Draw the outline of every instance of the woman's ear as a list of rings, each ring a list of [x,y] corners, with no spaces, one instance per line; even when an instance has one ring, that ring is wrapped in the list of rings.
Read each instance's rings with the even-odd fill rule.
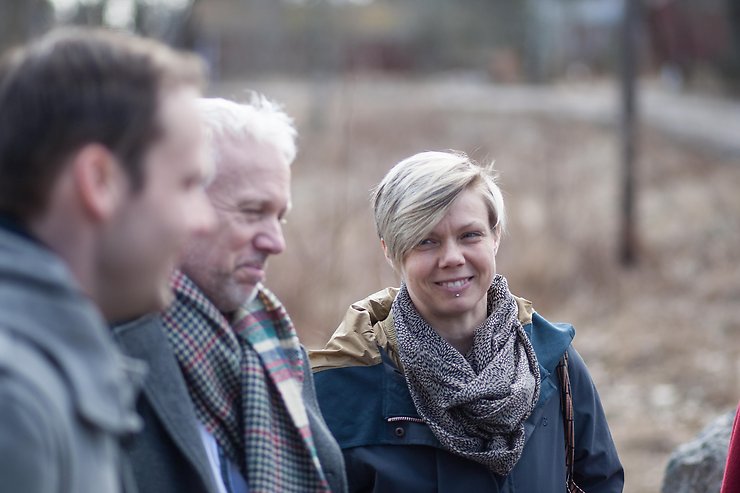
[[[494,256],[496,256],[500,245],[502,235],[501,232],[501,228],[497,225],[493,232],[494,236]]]
[[[394,263],[389,254],[388,248],[383,238],[380,239],[381,244],[386,260],[394,271],[396,270],[395,267]]]

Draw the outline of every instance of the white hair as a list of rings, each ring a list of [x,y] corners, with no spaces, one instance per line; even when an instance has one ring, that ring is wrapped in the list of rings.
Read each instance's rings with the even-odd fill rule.
[[[465,153],[453,151],[439,152],[422,152],[401,161],[390,170],[374,190],[372,200],[377,232],[386,245],[389,257],[397,269],[401,266],[406,255],[442,220],[454,201],[462,192],[472,189],[479,190],[487,208],[491,230],[496,234],[504,232],[506,219],[502,193],[497,184],[493,164],[484,167],[469,158]]]
[[[236,140],[250,138],[260,143],[266,143],[275,147],[288,165],[292,163],[296,155],[296,144],[297,132],[292,119],[282,109],[280,105],[268,99],[260,93],[252,92],[249,101],[245,103],[240,103],[220,98],[200,98],[197,102],[198,108],[206,128],[209,137],[212,156],[218,168],[220,161],[219,142],[225,139]]]

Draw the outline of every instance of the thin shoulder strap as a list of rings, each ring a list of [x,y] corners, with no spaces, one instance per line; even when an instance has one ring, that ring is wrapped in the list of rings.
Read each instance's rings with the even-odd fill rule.
[[[568,370],[568,354],[566,350],[557,368],[561,391],[561,405],[564,429],[565,447],[566,471],[566,485],[568,493],[585,493],[581,488],[577,486],[574,480],[575,433],[573,403],[570,380]]]

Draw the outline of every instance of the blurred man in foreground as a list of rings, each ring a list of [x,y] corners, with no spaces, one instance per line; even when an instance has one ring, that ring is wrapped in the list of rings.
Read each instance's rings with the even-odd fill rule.
[[[191,56],[177,53],[154,41],[103,31],[65,30],[51,33],[28,47],[8,53],[0,66],[0,490],[11,492],[90,493],[132,491],[119,442],[141,427],[134,405],[144,366],[119,354],[106,323],[129,319],[165,305],[171,299],[167,281],[185,240],[192,234],[207,231],[215,218],[201,186],[207,171],[201,127],[195,105],[202,79],[202,65]]]
[[[346,484],[342,454],[319,412],[307,359],[284,307],[263,284],[268,256],[281,253],[286,248],[281,226],[290,206],[290,165],[295,156],[295,130],[289,117],[267,100],[256,95],[248,105],[217,99],[200,100],[200,110],[210,134],[217,174],[206,190],[219,221],[212,236],[195,239],[188,244],[183,264],[170,280],[177,299],[167,311],[115,328],[116,337],[126,353],[149,362],[152,369],[139,406],[145,421],[145,431],[132,442],[131,457],[138,487],[142,493],[244,493],[248,491],[284,493],[345,492]]]

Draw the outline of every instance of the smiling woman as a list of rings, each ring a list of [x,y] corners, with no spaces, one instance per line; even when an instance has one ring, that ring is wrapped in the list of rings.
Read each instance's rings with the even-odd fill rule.
[[[499,231],[491,229],[486,208],[480,193],[474,190],[466,190],[454,201],[444,217],[423,240],[407,254],[401,268],[409,294],[417,310],[428,323],[460,352],[464,354],[471,347],[474,329],[482,324],[486,317],[486,294],[495,274],[495,255],[499,241]]]
[[[531,303],[510,293],[506,279],[496,272],[496,256],[505,222],[503,198],[490,167],[482,167],[460,152],[424,152],[402,161],[389,171],[372,196],[376,226],[385,255],[403,281],[400,289],[389,288],[354,304],[324,349],[310,353],[320,406],[345,455],[350,491],[377,492],[537,491],[542,493],[567,491],[620,492],[623,487],[623,473],[598,396],[585,364],[572,346],[573,326],[550,323],[532,309]]]
[[[404,161],[392,170],[377,189],[373,198],[377,228],[385,254],[394,269],[400,273],[417,310],[452,346],[464,353],[472,345],[473,332],[486,318],[486,295],[496,272],[495,257],[505,221],[503,201],[500,190],[486,169],[472,165],[464,154],[425,152]],[[400,214],[394,210],[409,211]]]

